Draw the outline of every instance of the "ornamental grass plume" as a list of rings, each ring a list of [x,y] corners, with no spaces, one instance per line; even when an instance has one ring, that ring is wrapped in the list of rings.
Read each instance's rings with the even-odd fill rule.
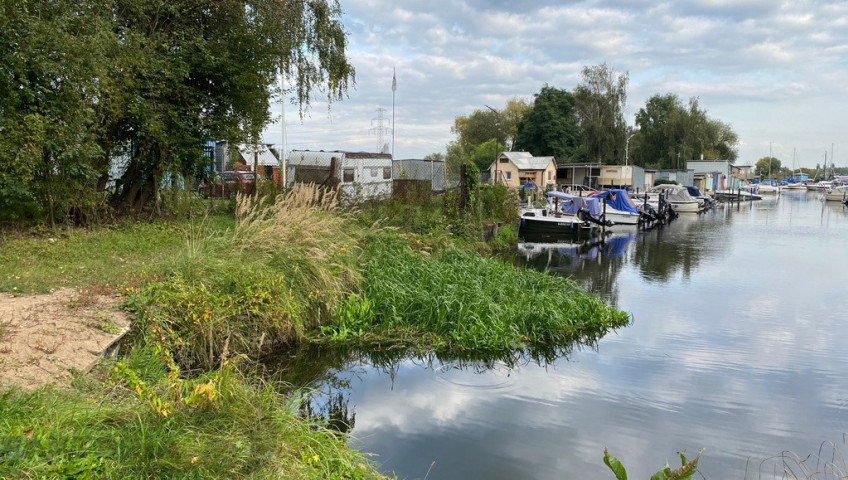
[[[307,296],[321,297],[324,303],[323,314],[327,312],[345,293],[357,288],[361,279],[355,260],[358,237],[352,219],[356,212],[354,207],[340,205],[337,190],[326,189],[312,184],[296,184],[285,193],[279,195],[271,202],[263,198],[238,195],[236,209],[236,225],[233,241],[235,247],[285,272],[300,285],[309,286]]]

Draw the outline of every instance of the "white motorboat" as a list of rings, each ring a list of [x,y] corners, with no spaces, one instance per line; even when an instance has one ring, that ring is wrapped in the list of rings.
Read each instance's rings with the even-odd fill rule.
[[[519,229],[521,235],[570,235],[582,233],[590,233],[596,230],[605,223],[601,216],[599,199],[587,198],[556,191],[550,191],[545,193],[546,201],[545,206],[540,208],[536,207],[523,208],[520,212],[520,222]]]
[[[844,202],[848,197],[848,185],[841,185],[835,187],[831,190],[825,194],[825,201],[835,201]]]
[[[758,183],[754,183],[743,186],[743,188],[747,189],[754,193],[762,195],[765,194],[776,194],[780,192],[780,187],[774,179],[764,179]]]
[[[649,195],[664,195],[665,201],[678,213],[699,213],[702,209],[700,202],[691,196],[685,186],[673,184],[664,184],[655,186],[649,191]]]

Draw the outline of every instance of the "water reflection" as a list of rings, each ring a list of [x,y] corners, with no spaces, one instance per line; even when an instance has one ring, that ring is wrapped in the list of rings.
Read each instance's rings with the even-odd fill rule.
[[[520,264],[542,271],[575,278],[587,289],[600,295],[611,305],[618,305],[618,276],[624,265],[632,264],[638,268],[643,280],[648,282],[665,283],[676,277],[686,281],[703,260],[713,258],[719,254],[722,246],[727,240],[716,238],[714,226],[717,221],[723,221],[724,217],[721,212],[712,211],[701,215],[684,214],[668,225],[646,231],[623,227],[609,231],[606,235],[585,240],[569,239],[558,242],[520,242],[517,247],[516,261]]]
[[[633,314],[634,324],[594,341],[551,355],[520,355],[488,360],[406,355],[405,351],[371,355],[333,350],[294,356],[294,370],[305,371],[298,384],[317,386],[354,414],[353,446],[375,453],[383,471],[405,478],[469,478],[510,479],[613,478],[601,460],[604,446],[622,460],[632,478],[647,478],[680,448],[691,454],[706,446],[700,465],[704,478],[775,478],[764,461],[784,451],[816,455],[823,441],[841,442],[848,425],[848,352],[843,343],[848,334],[844,274],[848,269],[848,209],[833,202],[822,202],[815,192],[799,195],[784,195],[764,203],[725,205],[705,215],[682,217],[660,230],[639,233],[616,247],[598,244],[523,245],[517,259],[532,268],[570,277]]]

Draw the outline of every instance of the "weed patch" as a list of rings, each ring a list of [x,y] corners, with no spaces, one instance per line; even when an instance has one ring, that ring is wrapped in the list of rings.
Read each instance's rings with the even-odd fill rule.
[[[502,351],[534,345],[563,345],[581,337],[603,334],[609,329],[627,325],[629,314],[608,307],[601,301],[582,290],[572,281],[538,272],[518,270],[505,263],[460,250],[447,250],[432,256],[424,256],[415,252],[399,240],[386,237],[372,242],[364,270],[365,283],[361,294],[348,297],[336,310],[332,326],[323,329],[332,339],[366,341],[372,335],[395,338],[410,334],[425,339],[437,350]]]

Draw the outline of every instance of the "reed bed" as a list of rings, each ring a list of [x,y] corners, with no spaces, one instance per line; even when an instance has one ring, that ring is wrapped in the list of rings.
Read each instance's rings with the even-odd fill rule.
[[[460,250],[447,250],[432,256],[425,256],[415,252],[399,239],[384,236],[371,243],[363,274],[366,280],[360,294],[348,297],[335,312],[333,327],[327,330],[337,339],[362,341],[413,336],[439,350],[474,351],[501,351],[535,345],[558,345],[628,324],[629,314],[606,306],[603,302],[582,290],[570,280],[533,271],[520,270],[501,261]]]

